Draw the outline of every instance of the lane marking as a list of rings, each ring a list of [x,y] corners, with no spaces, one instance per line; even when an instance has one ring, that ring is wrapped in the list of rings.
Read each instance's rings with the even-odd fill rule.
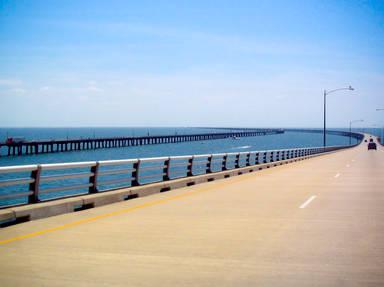
[[[337,173],[334,177],[334,178],[338,178],[340,175],[340,173]]]
[[[14,237],[8,239],[0,240],[0,245],[22,240],[57,231],[96,221],[98,220],[115,216],[131,212],[145,208],[168,203],[169,202],[177,200],[204,192],[223,187],[235,184],[241,181],[251,178],[252,174],[250,172],[249,177],[238,178],[234,179],[230,182],[222,182],[221,184],[217,183],[216,185],[201,187],[199,189],[190,191],[185,193],[162,199],[158,200],[151,201],[141,204],[127,208],[114,211],[107,213],[102,214],[92,217],[68,223],[58,226],[37,231],[23,235],[18,236]]]
[[[81,220],[76,221],[61,225],[56,227],[45,229],[27,234],[7,239],[0,241],[0,245],[20,240],[29,238],[34,237],[48,233],[65,229],[79,225],[95,221],[101,219],[107,218],[118,215],[131,212],[148,207],[168,203],[166,202],[172,201],[192,195],[206,190],[199,190],[179,195],[164,199],[149,202],[128,208],[111,212],[88,218]]]
[[[299,208],[303,209],[304,208],[314,200],[317,196],[313,195],[315,196],[312,196],[299,207]]]

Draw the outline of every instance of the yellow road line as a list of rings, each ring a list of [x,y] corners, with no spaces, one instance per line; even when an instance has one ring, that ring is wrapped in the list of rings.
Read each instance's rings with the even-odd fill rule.
[[[185,193],[167,198],[153,201],[145,203],[135,206],[115,211],[84,219],[61,225],[56,227],[45,229],[38,231],[3,240],[0,241],[0,245],[2,245],[13,242],[25,239],[30,238],[49,233],[65,229],[87,223],[92,222],[97,220],[111,217],[141,209],[157,205],[164,204],[168,202],[191,196],[199,193],[219,188],[223,186],[227,186],[250,177],[242,176],[234,180],[234,178],[231,182],[227,182],[219,184],[210,185],[209,187],[201,188],[197,190]],[[247,175],[252,175],[251,173]]]

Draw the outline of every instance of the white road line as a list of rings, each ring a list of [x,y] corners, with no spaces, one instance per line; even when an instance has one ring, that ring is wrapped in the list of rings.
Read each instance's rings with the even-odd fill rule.
[[[334,177],[334,178],[338,178],[340,175],[340,173],[337,173]]]
[[[312,201],[317,197],[315,196],[311,196],[308,200],[303,203],[299,208],[303,209],[304,208]]]

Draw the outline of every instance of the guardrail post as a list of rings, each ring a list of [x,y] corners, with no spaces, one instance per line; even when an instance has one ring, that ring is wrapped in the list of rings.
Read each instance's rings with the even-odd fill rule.
[[[261,162],[258,161],[260,160],[259,157],[259,152],[256,152],[255,157],[255,165],[257,165]]]
[[[246,166],[250,166],[250,159],[251,153],[249,153],[251,152],[247,153],[246,160]]]
[[[207,160],[206,169],[206,173],[212,173],[212,155],[211,155],[209,156],[208,156]]]
[[[138,186],[140,185],[139,180],[139,172],[140,164],[140,160],[136,161],[138,162],[133,163],[132,168],[133,168],[132,173],[132,177],[131,186]]]
[[[267,163],[267,152],[263,152],[263,163]]]
[[[163,181],[167,181],[170,180],[170,158],[168,158],[168,159],[164,161],[163,174]]]
[[[188,159],[187,174],[188,178],[190,176],[193,176],[193,156],[189,159]]]
[[[28,203],[30,204],[39,202],[39,194],[40,184],[41,170],[42,170],[40,165],[38,165],[36,170],[32,171],[31,174],[31,178],[34,179],[34,182],[29,184],[29,190],[33,192],[28,198]]]
[[[227,157],[228,157],[226,153],[223,157],[222,166],[222,171],[228,170],[227,169]]]
[[[235,164],[235,168],[239,168],[240,166],[240,153],[238,153],[237,155],[236,153]]]
[[[89,183],[93,185],[89,187],[89,193],[97,193],[98,191],[97,186],[97,182],[99,167],[99,162],[95,162],[97,163],[93,166],[92,166],[90,170],[93,175],[91,175],[89,179]]]

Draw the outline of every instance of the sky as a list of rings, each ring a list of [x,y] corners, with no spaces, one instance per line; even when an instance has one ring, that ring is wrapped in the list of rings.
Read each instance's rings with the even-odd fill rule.
[[[106,1],[0,0],[0,127],[168,126],[292,127],[321,127],[323,122],[323,91],[352,85],[355,90],[332,93],[327,98],[327,122],[329,127],[348,127],[351,120],[364,119],[357,126],[384,126],[384,112],[376,112],[376,108],[384,108],[384,1],[327,0],[321,1],[303,0],[205,1],[146,1]]]

